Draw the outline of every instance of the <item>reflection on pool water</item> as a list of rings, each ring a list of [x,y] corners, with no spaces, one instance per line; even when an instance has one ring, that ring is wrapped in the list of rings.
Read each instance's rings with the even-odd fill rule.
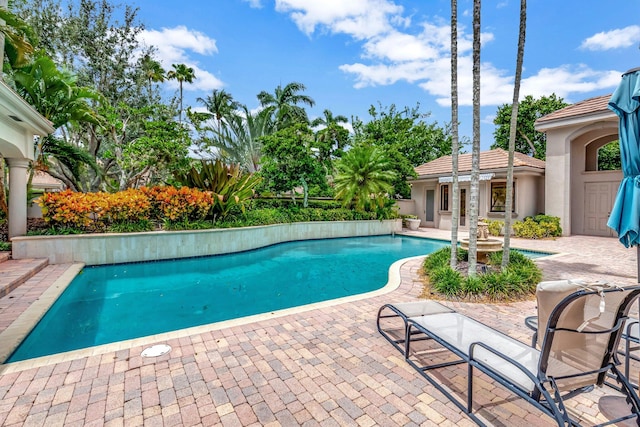
[[[399,236],[373,236],[289,242],[246,252],[207,257],[85,268],[73,281],[29,335],[6,362],[11,362],[195,326],[373,291],[386,285],[390,265],[398,259],[427,254],[447,245],[446,241]]]

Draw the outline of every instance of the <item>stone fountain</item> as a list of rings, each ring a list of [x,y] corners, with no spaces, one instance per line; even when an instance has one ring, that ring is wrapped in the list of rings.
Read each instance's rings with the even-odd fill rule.
[[[477,261],[481,263],[486,263],[488,259],[488,253],[495,252],[502,250],[503,243],[500,239],[489,238],[488,224],[481,219],[479,219],[477,237]],[[460,240],[460,248],[467,250],[469,249],[469,238]]]

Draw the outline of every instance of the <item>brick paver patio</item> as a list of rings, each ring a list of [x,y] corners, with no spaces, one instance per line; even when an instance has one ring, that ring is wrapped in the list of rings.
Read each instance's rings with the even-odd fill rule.
[[[0,426],[175,426],[244,426],[248,425],[363,426],[432,425],[449,426],[474,425],[471,421],[413,370],[396,350],[377,333],[375,323],[376,310],[385,302],[414,300],[422,290],[418,275],[420,260],[406,262],[400,269],[401,286],[388,294],[226,328],[220,328],[163,341],[173,348],[169,354],[155,358],[141,358],[143,345],[87,356],[71,356],[56,364],[52,359],[38,367],[22,368],[12,364],[0,366]],[[545,279],[579,277],[631,284],[636,282],[636,250],[626,249],[613,238],[574,236],[550,241],[513,240],[514,247],[563,253],[539,260]],[[502,426],[542,426],[551,424],[551,420],[487,379],[478,376],[475,394],[479,413],[491,424]],[[524,317],[535,313],[534,301],[507,304],[446,303],[460,311],[526,342],[531,338],[523,323]],[[52,266],[45,269],[0,301],[0,331],[4,330],[12,320],[65,270],[65,266]],[[605,387],[571,400],[571,411],[587,423],[606,421],[598,409],[598,398],[615,391]],[[467,371],[453,368],[442,373],[443,381],[455,388]],[[423,229],[414,233],[427,237],[448,238],[448,232]],[[630,374],[637,379],[638,369]]]

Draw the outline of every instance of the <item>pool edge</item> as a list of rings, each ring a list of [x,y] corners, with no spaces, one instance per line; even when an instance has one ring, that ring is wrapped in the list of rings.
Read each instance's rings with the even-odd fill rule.
[[[21,337],[16,343],[16,335],[6,337],[15,343],[8,352],[4,349],[0,350],[0,358],[3,362],[0,366],[0,374],[18,372],[26,370],[108,353],[140,346],[144,346],[222,329],[239,326],[301,313],[370,298],[386,294],[397,289],[401,283],[400,269],[403,264],[411,260],[424,258],[428,255],[419,255],[398,260],[391,264],[388,271],[388,280],[385,286],[373,291],[264,313],[197,326],[106,344],[9,363],[3,363],[13,352],[57,298],[71,282],[84,266],[84,264],[73,264],[46,290],[40,298],[36,301],[5,330],[0,335],[0,341],[4,342],[4,334],[16,325],[15,329],[23,331]],[[52,288],[57,288],[50,293],[56,297],[39,303]],[[73,268],[78,268],[72,276],[70,272]]]

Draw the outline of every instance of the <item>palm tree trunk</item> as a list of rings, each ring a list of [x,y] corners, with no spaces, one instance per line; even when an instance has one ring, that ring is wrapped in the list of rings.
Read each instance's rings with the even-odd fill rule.
[[[459,144],[458,135],[458,99],[457,66],[458,55],[457,44],[457,0],[451,0],[451,120],[452,142],[452,176],[453,180],[452,187],[452,217],[450,267],[456,269],[457,263],[458,227],[460,205],[459,207],[458,161]]]
[[[522,74],[522,68],[526,35],[526,0],[521,0],[520,13],[520,22],[515,76],[510,128],[508,152],[509,152],[508,162],[506,190],[505,211],[505,231],[503,249],[503,254],[501,266],[504,270],[509,263],[510,247],[510,237],[512,218],[511,214],[513,202],[513,169],[518,110],[519,106],[519,93]]]
[[[477,275],[477,229],[479,209],[479,165],[480,143],[480,58],[481,0],[474,0],[473,7],[473,113],[473,130],[472,153],[472,163],[469,211],[470,211],[469,236],[468,275],[471,277]]]

